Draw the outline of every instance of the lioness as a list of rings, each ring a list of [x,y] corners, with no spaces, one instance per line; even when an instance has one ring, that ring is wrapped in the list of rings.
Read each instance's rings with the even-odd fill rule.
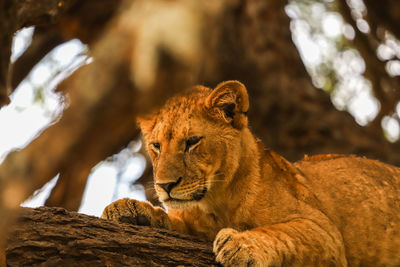
[[[147,203],[129,199],[116,201],[105,208],[102,217],[112,220],[129,222],[174,230],[214,241],[213,246],[217,261],[228,266],[400,266],[400,169],[377,161],[354,156],[326,155],[308,157],[296,163],[291,163],[275,153],[264,148],[263,144],[249,131],[246,113],[250,105],[245,86],[237,81],[228,81],[220,84],[213,90],[199,85],[169,100],[159,112],[139,121],[154,168],[155,189],[161,202],[168,208],[168,213]]]

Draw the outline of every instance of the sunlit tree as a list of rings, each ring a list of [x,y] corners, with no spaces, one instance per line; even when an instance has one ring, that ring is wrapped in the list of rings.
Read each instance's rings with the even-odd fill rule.
[[[196,83],[212,87],[221,81],[233,79],[242,81],[248,88],[251,104],[249,119],[251,128],[266,146],[291,160],[298,160],[305,154],[332,153],[358,154],[400,166],[400,101],[400,30],[398,26],[400,2],[363,0],[221,1],[217,2],[145,0],[125,1],[51,1],[41,4],[22,1],[0,0],[0,33],[1,37],[0,90],[0,215],[6,219],[0,222],[0,238],[6,234],[5,229],[14,221],[17,207],[29,198],[25,205],[39,205],[58,206],[97,215],[108,201],[123,197],[145,198],[156,204],[151,179],[152,171],[140,142],[140,134],[134,118],[157,107],[173,94]]]

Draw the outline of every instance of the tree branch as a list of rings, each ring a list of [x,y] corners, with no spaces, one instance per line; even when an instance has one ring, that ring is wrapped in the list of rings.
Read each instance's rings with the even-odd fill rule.
[[[399,11],[400,5],[399,1],[393,0],[375,1],[371,0],[365,0],[364,3],[366,5],[368,12],[368,16],[369,20],[374,22],[373,23],[376,25],[382,26],[388,30],[395,35],[397,39],[400,39],[400,29],[398,26],[400,19],[400,15]]]
[[[8,266],[32,266],[36,265],[47,266],[151,266],[181,265],[188,266],[216,266],[210,243],[198,240],[193,237],[161,229],[125,224],[120,224],[90,216],[73,212],[60,208],[41,207],[36,209],[23,208],[20,218],[8,240],[6,252]]]
[[[118,10],[121,0],[109,1],[87,0],[85,1],[79,1],[60,16],[55,23],[47,24],[36,27],[31,44],[19,58],[12,65],[12,71],[9,83],[11,92],[15,89],[31,70],[47,53],[60,44],[75,38],[91,46],[103,33],[106,26]]]
[[[400,92],[397,88],[400,81],[399,77],[390,77],[385,67],[386,62],[379,60],[375,51],[376,51],[381,40],[376,36],[379,26],[376,20],[369,19],[372,15],[367,15],[368,22],[372,31],[368,34],[362,33],[358,28],[355,21],[352,17],[350,8],[347,4],[345,0],[342,0],[338,2],[339,9],[345,20],[347,22],[353,27],[356,32],[356,35],[353,43],[360,53],[366,63],[366,68],[365,75],[372,82],[375,97],[380,101],[380,109],[378,114],[374,120],[371,126],[381,130],[381,122],[383,117],[393,112],[400,97]],[[373,14],[377,10],[371,9],[375,11],[367,14]]]
[[[24,1],[20,0],[16,1],[0,0],[0,17],[2,18],[0,21],[0,107],[9,102],[8,95],[9,93],[7,89],[7,81],[10,57],[11,53],[11,45],[13,36],[16,31],[24,27],[52,23],[62,14],[75,4],[76,0],[67,0],[59,1],[61,0],[29,1]]]

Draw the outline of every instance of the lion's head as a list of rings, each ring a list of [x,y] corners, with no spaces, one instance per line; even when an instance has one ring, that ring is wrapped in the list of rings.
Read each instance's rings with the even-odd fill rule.
[[[238,167],[241,147],[241,132],[247,128],[247,119],[246,115],[249,105],[246,89],[242,83],[235,81],[228,81],[220,84],[213,90],[200,86],[196,86],[169,100],[159,112],[144,118],[138,119],[153,166],[155,187],[159,199],[171,209],[181,209],[191,207],[200,203],[210,201],[226,187]]]

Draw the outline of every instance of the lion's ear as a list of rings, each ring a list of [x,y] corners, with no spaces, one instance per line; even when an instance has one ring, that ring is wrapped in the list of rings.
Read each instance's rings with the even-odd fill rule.
[[[140,116],[136,117],[137,122],[143,134],[144,135],[148,134],[152,132],[154,128],[156,120],[156,116]]]
[[[206,100],[205,104],[211,115],[221,117],[227,122],[232,124],[236,128],[241,129],[247,125],[247,118],[246,114],[248,110],[249,106],[249,101],[247,91],[244,85],[237,81],[226,81],[219,84],[210,94]]]

